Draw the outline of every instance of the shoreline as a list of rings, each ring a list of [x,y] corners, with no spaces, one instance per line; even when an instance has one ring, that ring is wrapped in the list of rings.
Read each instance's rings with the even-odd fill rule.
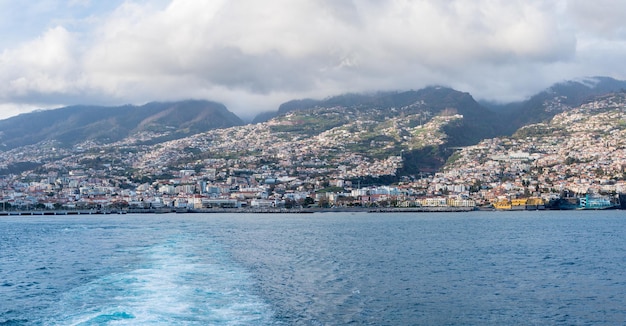
[[[164,208],[156,209],[134,209],[112,210],[103,209],[93,210],[30,210],[0,211],[0,217],[7,216],[44,216],[67,215],[113,215],[136,214],[214,214],[223,213],[246,214],[303,214],[322,213],[345,212],[384,213],[416,213],[461,212],[487,211],[500,212],[523,211],[536,211],[534,210],[502,210],[489,207],[470,207],[434,206],[432,207],[411,207],[407,208],[397,207],[345,207],[323,208],[221,208],[185,209]],[[540,211],[559,211],[564,209],[543,209]],[[610,210],[620,210],[620,207],[614,207]]]
[[[395,213],[404,212],[408,213],[449,212],[463,212],[478,211],[479,209],[475,207],[422,207],[400,208],[346,207],[337,207],[335,208],[296,208],[292,209],[280,208],[215,208],[193,209],[175,209],[171,208],[151,209],[135,209],[113,210],[100,209],[96,210],[30,210],[0,211],[0,216],[43,216],[66,215],[111,215],[134,214],[166,214],[170,213],[181,214],[189,214],[206,213],[204,214],[219,213],[256,214],[304,214],[334,212],[355,212],[378,213]]]

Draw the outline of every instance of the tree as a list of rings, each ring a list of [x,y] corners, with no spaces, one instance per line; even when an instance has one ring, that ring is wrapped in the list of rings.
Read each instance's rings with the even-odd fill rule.
[[[479,192],[482,186],[482,182],[479,180],[477,180],[470,186],[469,191],[471,193],[475,193]]]
[[[297,203],[296,202],[296,201],[290,198],[285,198],[285,208],[290,209],[295,207]]]
[[[321,197],[318,203],[319,207],[327,208],[330,207],[330,200],[326,197]]]

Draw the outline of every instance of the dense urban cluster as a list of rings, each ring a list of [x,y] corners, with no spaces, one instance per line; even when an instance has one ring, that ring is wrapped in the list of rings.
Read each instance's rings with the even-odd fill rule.
[[[564,191],[580,194],[614,194],[626,192],[626,107],[623,95],[612,95],[584,105],[570,111],[558,114],[548,123],[535,124],[522,128],[512,137],[487,139],[474,146],[464,148],[454,156],[443,172],[435,175],[433,179],[419,184],[430,192],[437,191],[448,191],[456,193],[470,190],[470,196],[481,203],[492,202],[497,198],[508,197],[538,196],[548,200],[561,196]]]
[[[557,115],[549,122],[526,126],[510,137],[486,139],[475,145],[458,149],[439,173],[402,176],[394,184],[376,185],[352,181],[367,178],[395,175],[404,163],[403,152],[427,146],[439,146],[445,143],[444,126],[463,117],[453,111],[437,115],[424,109],[419,113],[388,116],[381,120],[368,119],[343,108],[328,109],[323,112],[290,113],[267,122],[216,130],[181,139],[150,145],[150,140],[162,136],[157,133],[142,133],[113,144],[84,143],[66,149],[51,141],[4,152],[0,160],[0,169],[9,170],[13,167],[31,164],[20,173],[8,173],[0,178],[2,209],[33,209],[168,208],[257,207],[360,206],[369,207],[462,206],[489,205],[502,198],[534,197],[549,200],[560,196],[563,192],[613,194],[625,192],[626,146],[626,101],[622,95],[612,95]]]

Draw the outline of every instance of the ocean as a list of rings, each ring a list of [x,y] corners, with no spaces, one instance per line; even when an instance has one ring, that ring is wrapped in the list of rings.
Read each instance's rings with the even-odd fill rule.
[[[0,216],[0,325],[536,325],[626,325],[626,216],[624,211],[533,211],[526,212],[414,213],[225,214],[89,215],[67,216]]]

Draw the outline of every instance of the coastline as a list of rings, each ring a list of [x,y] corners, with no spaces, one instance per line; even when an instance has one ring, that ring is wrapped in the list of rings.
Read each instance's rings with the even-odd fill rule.
[[[43,216],[66,215],[108,215],[131,214],[195,214],[199,213],[208,214],[230,213],[241,214],[304,214],[321,213],[344,212],[379,213],[423,213],[452,212],[495,211],[499,212],[520,211],[518,210],[508,210],[496,209],[492,207],[464,206],[423,206],[421,207],[344,207],[320,208],[274,208],[270,207],[264,208],[213,208],[191,209],[160,208],[158,209],[136,209],[110,210],[106,209],[88,210],[30,210],[0,211],[0,217],[7,216]],[[609,209],[616,210],[624,209],[621,207],[612,207]],[[565,210],[563,209],[540,209],[543,210]],[[593,209],[582,209],[585,210],[595,210]]]
[[[253,214],[304,214],[334,212],[355,212],[378,213],[401,213],[399,212],[414,213],[445,212],[466,212],[482,210],[476,207],[447,207],[416,207],[406,208],[396,207],[382,208],[360,207],[309,208],[295,208],[291,209],[281,208],[215,208],[193,209],[176,209],[172,208],[150,209],[135,209],[113,210],[100,209],[96,210],[28,210],[6,211],[0,211],[0,216],[33,216],[74,215],[106,215],[129,214],[165,214],[170,213],[181,214],[212,213],[230,213]]]

